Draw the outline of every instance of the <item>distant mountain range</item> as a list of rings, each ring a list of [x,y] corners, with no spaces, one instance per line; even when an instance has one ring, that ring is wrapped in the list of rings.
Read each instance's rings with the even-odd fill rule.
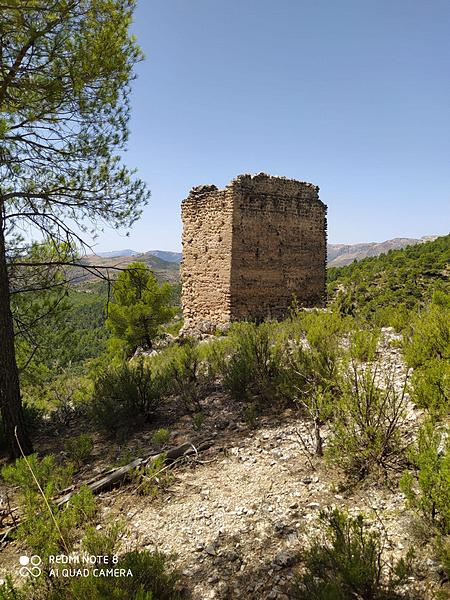
[[[161,259],[150,252],[140,253],[130,250],[120,250],[116,251],[86,255],[80,261],[87,266],[92,267],[99,266],[111,268],[110,275],[114,274],[114,268],[125,268],[129,263],[136,262],[143,262],[153,271],[159,282],[166,281],[173,283],[179,283],[179,263]],[[96,280],[95,273],[82,268],[75,267],[72,272],[72,277],[75,284]]]
[[[327,248],[328,254],[328,266],[339,267],[367,257],[380,255],[394,249],[401,249],[407,246],[435,240],[438,236],[424,236],[419,239],[415,238],[396,238],[380,242],[375,242],[356,244],[328,244]],[[178,278],[178,269],[182,257],[182,253],[159,250],[154,250],[142,253],[128,249],[108,252],[102,252],[86,257],[93,265],[95,256],[110,260],[115,259],[122,259],[114,262],[115,266],[121,266],[134,260],[138,260],[146,263],[154,270],[156,275],[160,274],[162,279],[166,275],[170,275],[169,281]]]
[[[412,238],[396,238],[382,242],[374,242],[348,245],[344,244],[328,244],[327,250],[328,252],[328,258],[327,262],[328,266],[338,267],[347,265],[351,263],[355,260],[360,260],[367,257],[380,255],[388,252],[389,250],[405,248],[407,246],[414,245],[434,240],[439,236],[424,236],[420,239]]]
[[[149,251],[142,253],[129,249],[122,249],[124,250],[119,250],[107,252],[98,252],[94,255],[104,258],[135,257],[144,254],[150,254],[165,261],[169,262],[180,263],[182,255],[181,253],[168,251],[156,250]]]
[[[152,250],[154,251],[149,251],[149,253],[156,257],[168,262],[176,263],[180,263],[182,258],[182,254],[178,252],[174,252],[157,250]]]
[[[121,250],[106,252],[99,252],[94,255],[98,256],[105,258],[130,257],[138,255],[140,253],[129,249],[123,249],[125,250]]]

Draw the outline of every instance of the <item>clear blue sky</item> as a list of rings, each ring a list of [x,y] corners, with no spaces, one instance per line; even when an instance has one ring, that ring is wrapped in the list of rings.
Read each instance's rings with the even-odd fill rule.
[[[137,168],[153,193],[150,203],[127,239],[107,230],[98,240],[98,251],[123,248],[181,250],[180,203],[194,184],[213,183],[221,187],[238,174],[264,172],[313,182],[321,187],[321,199],[328,205],[329,243],[351,243],[448,233],[450,225],[450,0],[195,0],[139,0],[134,29],[147,60],[138,66],[138,79],[133,84],[131,131],[126,163]]]

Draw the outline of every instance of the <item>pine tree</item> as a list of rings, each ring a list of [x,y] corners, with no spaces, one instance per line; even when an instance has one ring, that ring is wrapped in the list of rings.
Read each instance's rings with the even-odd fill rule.
[[[110,304],[107,324],[113,333],[114,337],[125,343],[125,352],[130,356],[140,345],[151,349],[154,338],[160,333],[161,326],[169,321],[175,315],[175,309],[170,304],[172,291],[169,284],[159,285],[154,275],[144,263],[135,262],[129,265],[126,270],[120,273],[114,283],[112,292],[113,300]]]
[[[136,0],[4,0],[0,0],[0,400],[3,424],[12,456],[32,452],[32,445],[24,426],[16,361],[14,351],[14,330],[10,302],[11,287],[8,239],[21,230],[33,230],[54,243],[81,244],[83,232],[95,230],[98,223],[110,223],[117,227],[130,225],[140,216],[140,208],[148,197],[145,185],[121,164],[119,153],[124,147],[128,137],[129,95],[134,66],[142,57],[129,29]]]

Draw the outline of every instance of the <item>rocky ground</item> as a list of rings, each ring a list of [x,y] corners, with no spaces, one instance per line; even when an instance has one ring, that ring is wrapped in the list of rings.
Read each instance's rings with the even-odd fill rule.
[[[355,487],[342,485],[342,475],[323,461],[309,455],[304,448],[310,438],[309,424],[292,409],[260,417],[253,428],[242,420],[243,405],[232,401],[225,394],[217,392],[201,402],[205,418],[200,430],[191,417],[182,417],[172,429],[171,446],[191,439],[213,437],[215,442],[208,451],[177,466],[169,486],[155,497],[139,494],[132,484],[100,495],[101,512],[100,529],[121,518],[127,525],[126,546],[160,550],[174,556],[174,564],[180,569],[184,586],[190,591],[192,600],[225,599],[268,599],[289,600],[294,575],[301,569],[301,554],[319,534],[318,517],[321,509],[337,506],[355,515],[362,511],[384,537],[386,560],[397,559],[411,547],[415,547],[414,571],[403,591],[405,598],[435,599],[440,588],[438,566],[427,543],[426,533],[406,508],[404,495],[398,491],[398,476],[394,475],[389,481],[371,481]],[[399,387],[404,380],[405,370],[392,332],[385,331],[380,354],[387,367],[394,369]],[[2,551],[1,577],[12,565],[20,550],[14,543]],[[129,444],[131,454],[145,447],[152,435],[149,430],[138,435]],[[406,426],[412,433],[417,427],[420,413],[410,405]],[[101,456],[101,449],[96,447],[97,456]]]

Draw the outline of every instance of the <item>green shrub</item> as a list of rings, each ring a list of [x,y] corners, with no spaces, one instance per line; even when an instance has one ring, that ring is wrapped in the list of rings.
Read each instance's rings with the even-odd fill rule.
[[[329,390],[316,386],[308,396],[299,396],[299,405],[305,415],[309,420],[304,423],[307,428],[309,427],[308,434],[309,440],[298,433],[303,449],[309,457],[314,455],[323,457],[323,445],[322,428],[331,417],[336,400],[336,396]]]
[[[92,395],[92,381],[89,377],[73,376],[65,373],[45,387],[45,399],[46,405],[50,410],[50,417],[53,424],[69,426],[77,416],[85,417],[88,412],[88,408]]]
[[[426,521],[436,527],[444,534],[450,534],[450,454],[448,438],[449,432],[447,428],[437,427],[432,421],[428,421],[420,428],[416,446],[410,451],[410,459],[415,469],[404,473],[400,483],[402,491],[404,492],[411,507],[419,511]]]
[[[305,346],[304,340],[294,339],[288,342],[283,350],[282,368],[279,380],[279,390],[287,400],[304,404],[319,389],[332,391],[338,395],[340,387],[339,349],[331,343],[325,351]]]
[[[170,432],[168,429],[160,428],[153,434],[152,439],[152,443],[160,447],[161,447],[168,444],[170,439]]]
[[[5,580],[0,586],[0,600],[28,600],[31,598],[30,591],[30,584],[26,584],[21,588],[17,587],[14,583],[11,577],[8,575]]]
[[[99,427],[115,435],[125,434],[137,423],[143,419],[151,420],[165,390],[164,382],[140,359],[131,363],[125,362],[121,366],[103,371],[94,382],[94,389],[91,409],[93,418]]]
[[[280,327],[283,337],[280,341],[283,357],[283,368],[288,379],[283,382],[288,384],[287,394],[307,396],[318,387],[325,389],[338,389],[339,369],[339,363],[342,362],[343,353],[340,347],[341,340],[349,326],[350,320],[342,318],[338,315],[329,311],[307,311],[298,313],[294,319],[285,321]],[[289,392],[289,382],[292,389]]]
[[[98,600],[109,599],[126,600],[130,599],[139,600],[177,600],[181,597],[177,590],[179,579],[178,572],[167,569],[167,557],[159,552],[151,553],[147,551],[130,551],[120,556],[116,566],[111,562],[114,567],[132,571],[132,577],[103,579],[90,577],[86,580],[72,579],[66,593],[69,600],[83,598]],[[97,531],[94,527],[87,530],[82,543],[83,548],[89,555],[114,557],[118,555],[120,542],[125,532],[125,527],[123,523],[115,523],[103,531]],[[50,596],[51,600],[65,600],[66,596]]]
[[[234,398],[242,400],[259,400],[268,402],[275,399],[277,392],[278,379],[280,372],[281,353],[274,345],[272,335],[273,325],[269,323],[256,324],[243,322],[232,326],[229,333],[229,337],[232,349],[230,359],[224,363],[224,387],[231,393]]]
[[[438,556],[447,579],[450,579],[450,538],[441,538],[438,543]]]
[[[336,402],[332,434],[327,452],[328,459],[342,467],[349,477],[361,480],[376,469],[382,470],[385,475],[389,467],[396,466],[404,461],[404,452],[406,445],[405,433],[402,428],[404,422],[407,400],[405,396],[406,381],[401,392],[397,391],[393,373],[387,373],[383,382],[379,379],[379,366],[363,369],[353,361],[349,372],[344,378],[341,397]]]
[[[94,447],[92,436],[88,434],[81,434],[76,437],[69,438],[65,444],[65,451],[68,458],[71,461],[78,467],[82,465],[89,457]]]
[[[327,349],[320,351],[305,345],[303,340],[294,339],[287,342],[283,354],[283,366],[280,379],[279,390],[280,395],[290,403],[295,403],[309,420],[311,427],[310,435],[311,439],[309,445],[314,445],[314,454],[321,456],[323,452],[323,444],[321,430],[323,426],[331,416],[333,406],[340,394],[340,384],[339,353],[338,346],[331,343]]]
[[[233,346],[232,347],[233,342],[232,338],[227,336],[222,336],[208,341],[199,343],[197,349],[201,361],[205,367],[205,371],[210,379],[210,383],[213,384],[218,378],[223,377],[224,367],[226,363],[231,355]]]
[[[421,313],[416,315],[406,333],[405,337],[404,352],[406,361],[408,365],[415,368],[423,366],[433,359],[450,361],[450,306],[447,306],[440,301],[439,303],[434,303],[430,305]]]
[[[317,348],[326,346],[327,339],[341,337],[349,328],[350,322],[347,317],[342,316],[338,311],[327,309],[303,309],[294,305],[290,308],[290,317],[281,323],[281,328],[286,330],[289,334],[297,337],[302,334],[307,335],[309,344]]]
[[[330,351],[334,351],[339,341],[348,330],[350,326],[350,321],[336,312],[327,310],[328,311],[309,311],[303,312],[300,316],[300,323],[301,329],[305,332],[306,338],[311,348],[321,353],[326,354]]]
[[[420,408],[426,408],[433,416],[441,416],[449,412],[450,408],[450,361],[435,359],[429,361],[424,365],[415,369],[411,379],[411,398]]]
[[[23,541],[37,554],[44,556],[68,551],[80,536],[82,526],[92,520],[97,511],[95,498],[87,488],[82,488],[78,493],[74,495],[64,507],[59,508],[50,502],[53,518],[49,512],[47,506],[34,504],[34,510],[28,506],[25,514],[26,521],[18,527],[16,534],[17,539]]]
[[[165,453],[161,453],[147,465],[136,468],[133,474],[133,481],[138,484],[135,490],[140,494],[149,496],[152,498],[156,498],[161,492],[172,484],[173,480],[173,476],[166,462],[167,457]]]
[[[82,541],[82,547],[85,552],[92,556],[106,556],[111,557],[116,553],[119,544],[125,532],[125,522],[116,522],[111,524],[104,530],[97,530],[97,528],[92,526],[87,527]]]
[[[58,539],[56,532],[53,535],[55,541],[60,549],[67,550],[67,547],[71,548],[75,542],[79,539],[81,531],[85,524],[92,522],[97,513],[97,505],[96,500],[92,492],[84,485],[77,493],[72,496],[66,505],[54,511],[55,517],[62,539]],[[51,524],[48,519],[47,515],[43,510],[42,517],[43,515],[42,540],[44,541],[45,530],[47,523]],[[38,547],[40,543],[36,536],[35,531],[30,531],[31,534],[36,541],[33,547]],[[51,538],[46,543],[50,543]],[[49,554],[49,551],[44,554]]]
[[[411,385],[413,401],[419,406],[425,408],[434,416],[441,416],[449,412],[450,404],[450,294],[434,293],[433,301],[422,313],[415,316],[405,335],[404,350],[406,362],[414,368]]]
[[[199,403],[202,397],[206,387],[207,381],[201,362],[197,347],[193,341],[189,340],[188,342],[180,346],[174,347],[174,351],[172,355],[167,374],[170,382],[170,391],[181,398],[187,411],[194,411],[199,409]]]
[[[199,432],[202,428],[204,423],[205,417],[205,415],[201,410],[193,415],[193,419],[192,424],[194,431],[195,431]]]
[[[401,302],[394,306],[377,306],[370,315],[369,322],[375,326],[380,327],[392,327],[398,332],[402,332],[409,325],[411,317],[411,310],[405,303]]]
[[[209,389],[215,374],[211,371],[211,366],[206,358],[206,352],[202,345],[196,344],[194,340],[188,339],[182,344],[173,344],[149,360],[149,364],[164,387],[166,394],[179,396],[186,410],[190,412],[194,412],[200,410],[200,401]]]
[[[361,362],[370,362],[374,360],[376,356],[378,342],[380,335],[380,331],[377,329],[355,329],[350,336],[350,353],[353,358]]]
[[[387,573],[382,556],[382,542],[379,532],[370,528],[361,514],[353,518],[335,508],[334,510],[320,513],[320,519],[324,533],[313,545],[304,557],[305,573],[298,577],[292,595],[297,600],[351,600],[357,598],[368,600],[392,600],[397,597],[393,589],[401,583],[407,572],[405,560],[399,563]]]
[[[95,499],[91,491],[84,487],[76,494],[72,496],[68,503],[60,507],[55,504],[53,497],[71,484],[72,470],[71,465],[57,465],[54,456],[45,456],[41,461],[35,454],[28,457],[17,460],[15,464],[2,468],[2,475],[6,482],[19,487],[19,502],[23,518],[15,533],[16,537],[24,542],[38,554],[44,556],[62,551],[68,551],[79,535],[79,528],[93,518],[97,509]]]
[[[125,447],[121,449],[117,458],[113,468],[115,468],[128,465],[131,462],[136,458],[136,453],[131,451],[130,449]]]
[[[5,481],[11,485],[18,486],[21,500],[26,503],[31,496],[34,500],[35,495],[40,493],[38,483],[46,498],[51,498],[59,492],[69,486],[72,480],[73,468],[70,464],[59,465],[53,455],[48,455],[40,459],[35,453],[25,458],[19,459],[13,464],[5,466],[1,472]]]

